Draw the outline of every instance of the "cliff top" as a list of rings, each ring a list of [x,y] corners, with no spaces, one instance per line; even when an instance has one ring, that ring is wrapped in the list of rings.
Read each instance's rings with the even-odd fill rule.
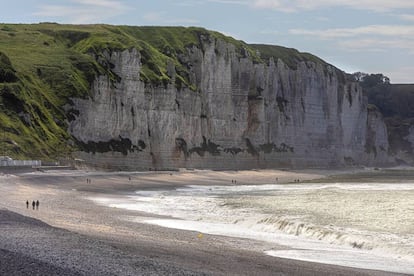
[[[112,51],[132,48],[136,48],[146,57],[150,58],[147,62],[154,63],[155,67],[163,67],[168,59],[176,60],[180,54],[185,53],[187,48],[194,46],[202,48],[202,43],[211,39],[220,39],[234,45],[238,53],[243,52],[243,56],[248,55],[256,62],[267,62],[270,57],[282,59],[289,67],[295,67],[297,62],[304,61],[310,61],[318,63],[326,63],[317,57],[308,53],[301,53],[297,50],[278,46],[253,44],[248,44],[217,32],[197,27],[158,27],[144,26],[140,27],[132,26],[92,25],[63,25],[52,23],[42,23],[38,24],[0,24],[0,50],[10,58],[17,71],[27,71],[40,64],[55,66],[57,56],[64,58],[76,54],[89,54],[94,53],[98,54],[107,49]],[[153,68],[147,71],[149,80],[154,81],[155,77],[152,73],[158,74],[162,76],[165,72],[160,68],[159,72]]]

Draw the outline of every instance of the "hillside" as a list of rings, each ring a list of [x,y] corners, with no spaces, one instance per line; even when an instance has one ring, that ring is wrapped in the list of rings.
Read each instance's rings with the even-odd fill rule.
[[[0,124],[3,154],[18,158],[36,158],[47,159],[78,158],[93,166],[126,169],[161,169],[183,167],[193,168],[234,169],[242,168],[331,166],[365,164],[384,164],[389,162],[385,125],[376,110],[367,108],[367,101],[357,83],[349,76],[315,56],[279,46],[265,45],[250,45],[213,31],[194,27],[145,27],[94,25],[64,25],[46,23],[29,25],[0,24]]]
[[[54,158],[65,155],[76,149],[73,139],[67,132],[68,123],[73,117],[72,111],[66,112],[63,107],[71,103],[71,98],[75,97],[86,98],[90,96],[92,83],[97,75],[108,74],[115,83],[118,76],[111,71],[111,64],[98,63],[104,49],[110,52],[133,48],[138,49],[142,57],[143,66],[140,77],[143,82],[153,86],[164,85],[173,81],[167,70],[167,65],[171,63],[175,66],[177,73],[174,80],[176,87],[184,86],[196,91],[196,84],[190,77],[186,62],[181,57],[189,47],[200,47],[202,41],[214,37],[222,39],[235,45],[240,56],[249,55],[257,62],[264,62],[256,53],[255,47],[214,32],[199,28],[161,27],[140,27],[97,25],[63,25],[47,24],[29,25],[0,24],[0,122],[3,152],[14,157],[39,158]],[[275,47],[272,54],[286,58],[288,64],[294,64],[290,49]],[[306,60],[311,55],[303,55],[295,51],[295,58]]]
[[[363,87],[368,96],[368,101],[379,108],[384,117],[387,127],[391,154],[395,155],[400,163],[414,162],[414,85],[408,84],[399,84],[379,83],[371,86]]]

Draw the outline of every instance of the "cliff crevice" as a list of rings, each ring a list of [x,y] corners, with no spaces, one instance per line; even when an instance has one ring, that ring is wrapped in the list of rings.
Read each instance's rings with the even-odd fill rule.
[[[78,152],[79,157],[94,165],[136,169],[199,168],[223,169],[338,166],[361,164],[385,164],[390,161],[386,153],[388,148],[384,123],[379,115],[368,111],[366,98],[356,82],[346,81],[346,74],[325,63],[310,61],[299,61],[293,69],[280,60],[270,57],[268,63],[257,63],[249,54],[239,55],[234,45],[218,38],[200,38],[200,47],[192,46],[179,56],[188,70],[189,79],[196,90],[184,85],[176,87],[174,76],[178,75],[177,67],[169,66],[168,75],[173,77],[169,82],[156,86],[145,83],[140,76],[143,67],[141,53],[134,48],[121,51],[103,52],[104,63],[113,64],[111,71],[119,77],[115,82],[107,75],[98,76],[92,86],[91,99],[73,99],[75,109],[79,112],[75,120],[70,122],[70,133],[81,143],[83,151]],[[140,148],[139,143],[148,145]]]
[[[279,46],[265,45],[250,45],[219,33],[196,27],[145,27],[98,25],[65,25],[44,23],[40,24],[0,24],[0,129],[4,135],[1,146],[5,153],[15,158],[48,159],[56,160],[65,157],[84,160],[87,165],[116,169],[174,169],[178,168],[237,169],[296,167],[327,167],[392,164],[394,158],[408,160],[405,155],[412,156],[412,128],[388,122],[388,130],[380,113],[369,106],[360,85],[343,72],[315,56]],[[399,150],[400,140],[407,144]]]

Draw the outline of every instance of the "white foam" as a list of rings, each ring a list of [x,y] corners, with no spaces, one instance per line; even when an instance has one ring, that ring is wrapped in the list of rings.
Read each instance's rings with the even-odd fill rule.
[[[316,240],[308,240],[295,236],[283,234],[269,233],[260,232],[232,225],[220,223],[208,223],[196,221],[192,221],[169,219],[138,219],[137,221],[169,228],[200,232],[208,234],[228,236],[240,238],[246,238],[264,241],[290,247],[293,248],[288,250],[271,250],[265,251],[266,254],[276,257],[329,264],[345,266],[364,269],[380,270],[401,273],[414,273],[414,263],[395,258],[372,254],[371,252],[347,248],[324,243]]]
[[[407,263],[406,261],[393,258],[388,258],[365,253],[367,252],[349,251],[338,251],[334,252],[329,250],[270,250],[265,252],[267,254],[275,257],[292,259],[304,261],[314,262],[358,268],[364,269],[379,270],[400,273],[414,273],[414,264]]]
[[[140,191],[126,197],[93,198],[94,202],[117,208],[141,211],[154,214],[173,217],[179,219],[147,219],[141,222],[154,224],[165,227],[202,232],[212,234],[246,238],[284,245],[294,249],[286,251],[265,251],[269,255],[288,258],[340,265],[405,273],[414,273],[414,235],[407,233],[405,229],[410,229],[414,211],[414,204],[410,198],[414,198],[414,184],[406,183],[370,183],[320,184],[279,184],[239,186],[189,186],[174,190]],[[380,206],[386,208],[386,212],[381,212]]]
[[[215,186],[197,185],[189,185],[181,188],[177,188],[175,191],[179,193],[187,193],[193,195],[223,195],[231,193],[256,193],[270,191],[288,192],[295,191],[311,191],[332,189],[350,191],[414,191],[414,183],[409,182],[405,183],[321,183],[311,183],[289,184],[276,184],[254,185]]]

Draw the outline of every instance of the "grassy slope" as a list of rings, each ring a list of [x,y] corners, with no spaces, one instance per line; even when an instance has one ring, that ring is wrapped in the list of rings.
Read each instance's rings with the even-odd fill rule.
[[[285,64],[286,64],[291,68],[295,70],[298,62],[307,61],[318,63],[327,64],[323,60],[313,55],[308,53],[304,53],[300,52],[295,49],[272,45],[250,44],[252,45],[249,45],[260,52],[260,56],[264,61],[268,61],[270,58],[274,58],[275,63],[279,59],[283,60]]]
[[[241,56],[250,56],[254,62],[266,62],[270,56],[283,59],[290,67],[295,68],[295,62],[309,60],[322,63],[321,60],[309,54],[303,54],[291,49],[281,47],[260,45],[249,45],[221,34],[200,28],[168,27],[137,27],[125,26],[36,24],[30,25],[0,24],[0,51],[12,65],[0,62],[0,69],[4,67],[10,72],[14,71],[16,79],[0,80],[0,143],[1,155],[5,153],[15,158],[54,158],[68,154],[74,148],[67,142],[71,140],[66,130],[67,115],[63,110],[63,106],[70,103],[70,97],[88,97],[91,83],[97,74],[108,74],[116,82],[116,77],[105,64],[98,64],[96,58],[102,55],[103,50],[111,51],[135,48],[139,50],[142,56],[143,68],[140,78],[149,85],[164,85],[172,80],[167,72],[167,64],[174,64],[177,72],[175,84],[178,88],[185,86],[197,91],[196,85],[190,82],[187,67],[180,57],[185,54],[188,47],[202,47],[203,40],[220,39],[234,44],[237,52]],[[255,53],[261,51],[261,57]]]

